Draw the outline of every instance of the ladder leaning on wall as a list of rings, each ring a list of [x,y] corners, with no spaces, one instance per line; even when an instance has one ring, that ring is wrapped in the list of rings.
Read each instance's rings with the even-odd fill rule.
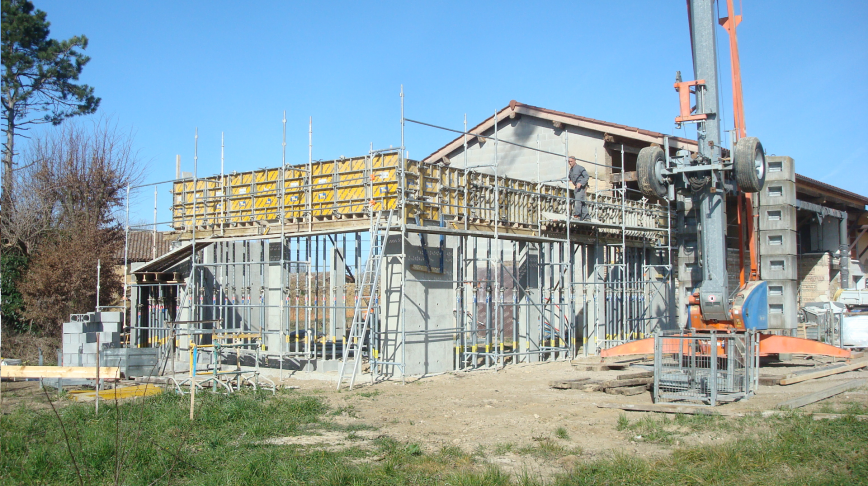
[[[349,385],[351,391],[361,364],[361,353],[364,343],[364,339],[371,327],[371,322],[373,318],[373,307],[377,304],[378,289],[383,259],[389,235],[394,210],[382,210],[378,212],[371,228],[371,239],[370,250],[364,272],[359,280],[356,290],[355,306],[349,335],[343,350],[343,355],[337,385],[337,391],[342,387],[347,363],[352,352],[353,362]]]

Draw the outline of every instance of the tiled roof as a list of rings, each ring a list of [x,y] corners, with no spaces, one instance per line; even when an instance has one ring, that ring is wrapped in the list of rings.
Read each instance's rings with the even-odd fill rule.
[[[127,258],[128,262],[147,262],[154,259],[154,232],[150,231],[130,231],[128,237]],[[170,248],[170,242],[163,239],[164,233],[158,231],[156,234],[156,258],[168,252]],[[121,248],[118,255],[118,260],[123,262],[125,249]]]
[[[863,205],[868,205],[868,197],[863,196],[814,179],[805,176],[797,173],[796,176],[796,183],[810,185],[823,189],[838,195],[858,201]]]

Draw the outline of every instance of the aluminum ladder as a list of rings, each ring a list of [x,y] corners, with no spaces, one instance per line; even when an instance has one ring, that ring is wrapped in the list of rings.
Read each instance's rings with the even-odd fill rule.
[[[363,274],[359,280],[359,284],[356,290],[355,307],[349,335],[343,350],[343,355],[336,389],[340,390],[343,383],[346,370],[346,365],[352,351],[353,362],[349,385],[351,391],[361,364],[361,354],[365,336],[371,327],[372,311],[378,300],[377,294],[385,248],[388,240],[394,209],[387,211],[383,210],[377,212],[377,216],[371,228],[371,243],[370,250]]]

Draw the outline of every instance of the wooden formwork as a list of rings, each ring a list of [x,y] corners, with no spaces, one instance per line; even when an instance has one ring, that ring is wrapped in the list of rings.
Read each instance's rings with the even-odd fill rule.
[[[405,159],[403,171],[398,169],[402,159],[395,152],[317,162],[280,168],[270,168],[198,179],[177,180],[173,186],[173,229],[183,231],[195,227],[208,233],[217,228],[233,228],[233,236],[261,234],[261,228],[270,225],[332,222],[328,229],[338,230],[341,223],[355,228],[374,211],[398,207],[401,187],[406,187],[406,223],[421,225],[463,220],[514,227],[538,227],[548,214],[568,215],[567,188],[444,166]],[[660,228],[666,226],[665,211],[644,201],[624,201],[611,196],[588,194],[593,214],[599,222],[643,228]]]

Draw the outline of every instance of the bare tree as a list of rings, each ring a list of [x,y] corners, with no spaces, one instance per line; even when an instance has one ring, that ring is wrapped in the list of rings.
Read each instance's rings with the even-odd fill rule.
[[[108,302],[118,295],[122,286],[121,277],[112,268],[123,242],[122,210],[124,206],[127,184],[134,185],[143,179],[143,168],[133,147],[132,136],[119,130],[116,123],[103,119],[95,122],[67,123],[33,141],[28,151],[23,155],[24,166],[19,172],[10,205],[11,213],[2,226],[4,240],[13,244],[30,258],[29,269],[18,286],[24,301],[24,318],[29,321],[29,329],[47,333],[57,332],[59,324],[71,313],[82,313],[93,309],[96,299],[97,259],[103,262],[100,302]]]
[[[119,130],[116,123],[107,118],[92,122],[81,122],[65,124],[33,140],[28,151],[23,154],[23,167],[16,172],[16,189],[12,195],[7,215],[0,229],[7,244],[15,245],[28,255],[32,254],[47,237],[59,231],[75,232],[86,228],[117,229],[122,225],[118,214],[124,205],[126,184],[134,185],[143,179],[143,168],[133,147],[133,135]]]

